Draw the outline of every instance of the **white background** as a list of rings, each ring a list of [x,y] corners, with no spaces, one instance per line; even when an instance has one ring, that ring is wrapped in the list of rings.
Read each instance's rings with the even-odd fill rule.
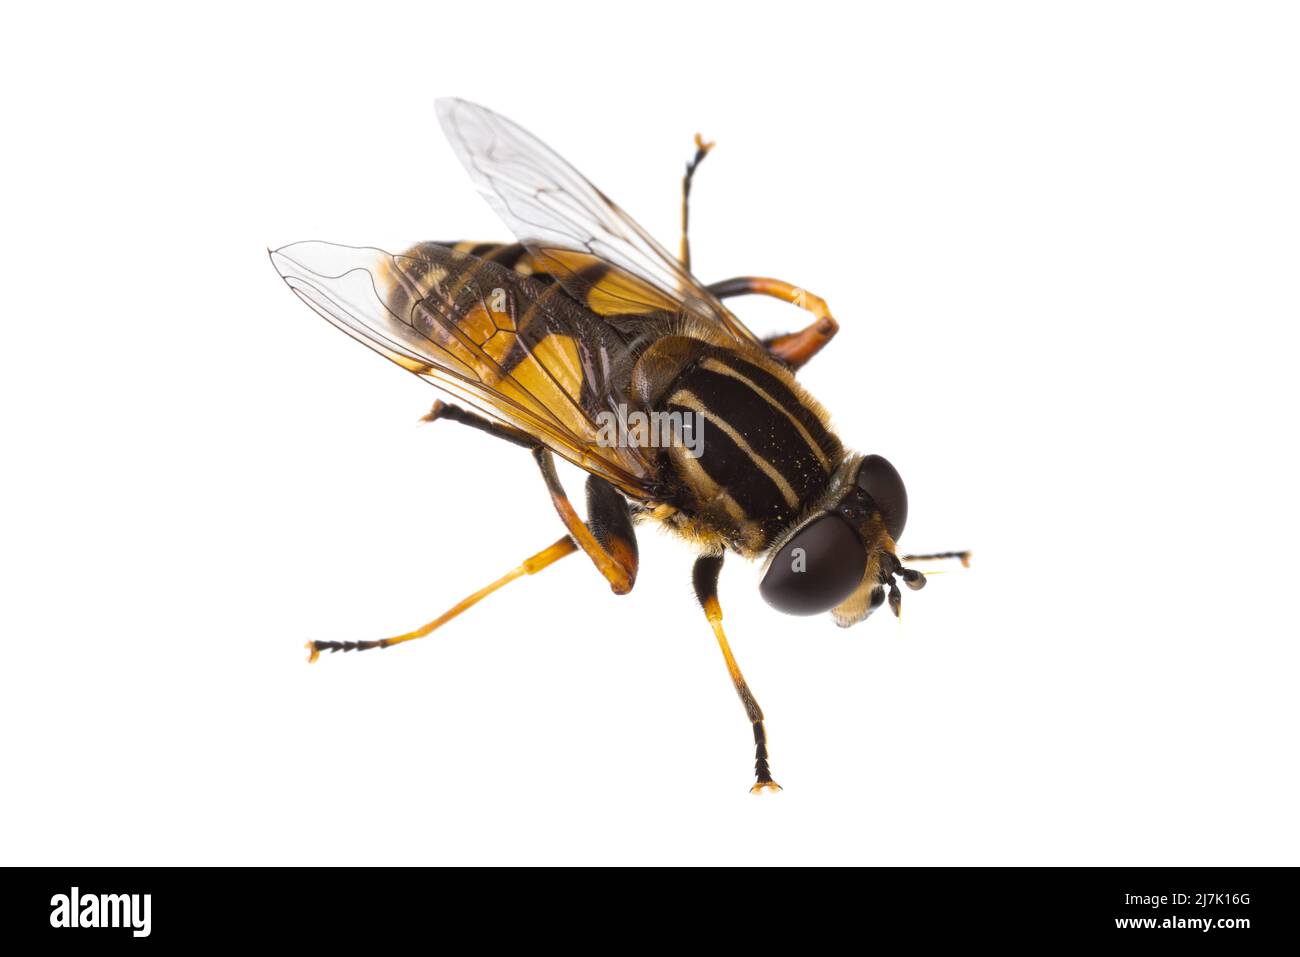
[[[0,692],[0,860],[4,863],[804,863],[1297,864],[1295,370],[1300,222],[1297,21],[1286,4],[539,5],[535,4],[225,6],[208,16],[167,8],[9,10],[0,51],[3,96],[4,430]],[[636,592],[617,599],[578,557],[513,586],[426,642],[304,665],[304,640],[384,637],[421,623],[561,534],[527,454],[450,423],[416,427],[435,392],[331,329],[283,288],[264,250],[309,237],[398,248],[414,240],[505,237],[444,143],[431,109],[440,94],[478,99],[534,130],[674,247],[679,174],[697,129],[720,143],[697,179],[693,222],[697,271],[707,282],[742,273],[780,275],[827,298],[844,330],[802,376],[851,446],[890,457],[911,489],[907,549],[974,548],[975,563],[906,598],[902,625],[882,615],[855,629],[777,615],[757,598],[755,567],[729,561],[721,591],[734,648],[766,713],[779,796],[750,797],[751,734],[689,585],[690,549],[647,529]],[[740,314],[764,334],[803,324],[790,306],[741,299]]]

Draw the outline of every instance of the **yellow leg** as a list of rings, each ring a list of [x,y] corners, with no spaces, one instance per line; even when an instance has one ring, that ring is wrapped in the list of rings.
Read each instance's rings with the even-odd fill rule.
[[[722,625],[722,612],[717,593],[717,583],[722,564],[722,555],[704,555],[697,560],[693,575],[693,581],[697,596],[715,635],[734,686],[752,725],[755,743],[755,766],[756,782],[750,789],[751,793],[776,792],[782,788],[772,779],[769,766],[763,712],[748,686],[731,650]]]
[[[309,662],[315,662],[322,651],[335,652],[383,648],[424,637],[476,604],[484,598],[511,582],[525,575],[535,574],[562,558],[577,551],[577,546],[570,537],[566,536],[547,548],[532,556],[500,578],[465,598],[434,620],[413,631],[397,636],[376,641],[345,642],[319,641],[309,642],[306,646],[309,651]]]

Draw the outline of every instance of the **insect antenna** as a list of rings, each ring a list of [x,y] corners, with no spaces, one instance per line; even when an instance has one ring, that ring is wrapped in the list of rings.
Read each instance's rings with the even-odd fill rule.
[[[972,552],[968,550],[954,551],[926,554],[911,554],[902,556],[902,561],[908,562],[919,561],[929,561],[951,559],[959,559],[964,567],[969,567]]]

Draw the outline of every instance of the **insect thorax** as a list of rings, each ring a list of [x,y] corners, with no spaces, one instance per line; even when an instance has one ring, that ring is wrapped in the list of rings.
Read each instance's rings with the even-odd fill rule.
[[[749,557],[757,556],[824,494],[845,453],[841,444],[827,426],[825,413],[780,364],[754,351],[744,352],[683,336],[660,339],[639,358],[633,377],[633,390],[644,407],[685,425],[685,431],[660,451],[664,485],[671,489],[677,514],[671,524],[692,538],[715,541]]]

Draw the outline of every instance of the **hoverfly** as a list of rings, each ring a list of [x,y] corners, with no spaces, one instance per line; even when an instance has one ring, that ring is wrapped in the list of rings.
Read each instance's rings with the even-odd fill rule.
[[[898,615],[902,584],[919,590],[927,580],[903,561],[968,556],[962,552],[900,557],[895,547],[907,520],[907,496],[901,476],[884,457],[850,453],[828,426],[826,412],[795,380],[795,373],[831,340],[839,328],[824,300],[782,280],[742,276],[705,286],[691,274],[688,233],[689,197],[693,174],[712,146],[699,138],[683,178],[681,255],[674,257],[576,170],[531,134],[499,115],[462,99],[437,102],[437,114],[451,145],[484,196],[515,233],[515,243],[422,242],[401,254],[318,242],[295,243],[270,253],[275,269],[306,304],[343,331],[446,393],[454,402],[437,401],[425,419],[455,421],[530,450],[566,532],[564,536],[416,631],[382,640],[308,643],[312,662],[322,653],[384,648],[425,636],[504,585],[581,549],[618,595],[632,590],[639,564],[634,524],[658,522],[698,546],[692,582],[750,722],[755,740],[755,792],[778,789],[769,769],[764,717],[727,643],[717,589],[725,552],[766,561],[759,592],[776,610],[798,616],[829,612],[840,627],[863,621],[885,602]],[[796,332],[761,340],[721,302],[748,293],[794,302],[813,315],[810,324]],[[556,455],[587,471],[585,522],[569,500],[555,471]],[[647,441],[646,421],[667,416],[669,441]]]

